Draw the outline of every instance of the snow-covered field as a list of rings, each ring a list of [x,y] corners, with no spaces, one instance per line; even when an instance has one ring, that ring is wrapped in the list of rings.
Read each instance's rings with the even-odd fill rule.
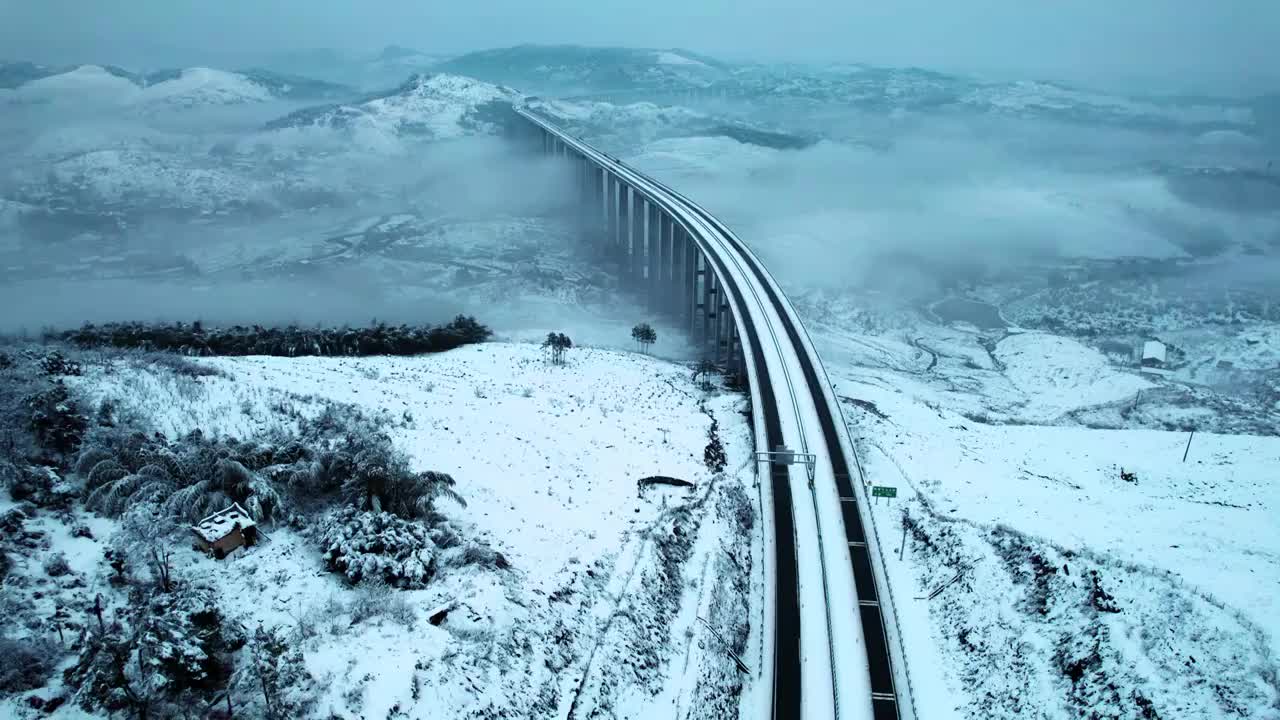
[[[430,356],[410,358],[230,358],[203,360],[226,374],[197,380],[121,359],[94,368],[76,382],[95,398],[114,398],[123,413],[137,412],[171,437],[197,428],[233,437],[252,437],[318,411],[327,402],[349,403],[383,419],[394,444],[408,453],[414,469],[452,473],[467,506],[440,505],[459,535],[500,552],[510,568],[499,570],[440,559],[440,572],[427,588],[368,598],[326,572],[313,542],[288,527],[267,528],[268,542],[220,561],[183,549],[174,564],[191,581],[216,586],[222,611],[247,628],[276,626],[298,639],[320,694],[316,712],[325,717],[613,717],[733,718],[741,682],[723,643],[753,630],[761,579],[750,575],[761,549],[750,519],[757,500],[750,476],[734,476],[752,451],[741,396],[695,387],[690,368],[635,354],[580,348],[569,351],[565,366],[552,365],[537,345],[490,343]],[[65,552],[82,583],[97,587],[107,572],[100,552],[116,523],[95,518],[92,540],[63,537],[69,529],[48,518],[52,547],[30,559],[35,576],[49,553]],[[727,452],[730,474],[711,474],[702,458],[713,417]],[[639,486],[637,480],[658,475],[689,481],[693,487]],[[0,703],[0,716],[27,717],[21,696]],[[391,604],[383,616],[365,617],[369,602]],[[78,711],[62,710],[55,717],[79,717]]]

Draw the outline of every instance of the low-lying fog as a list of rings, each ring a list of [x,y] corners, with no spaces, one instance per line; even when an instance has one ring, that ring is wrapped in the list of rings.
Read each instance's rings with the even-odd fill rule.
[[[564,291],[567,285],[601,286],[586,257],[568,260],[583,232],[573,213],[572,181],[556,162],[518,151],[509,140],[486,134],[434,140],[377,118],[350,128],[268,127],[269,122],[318,103],[280,101],[201,107],[149,106],[64,94],[8,104],[0,115],[0,308],[0,331],[126,319],[277,323],[435,321],[461,310],[544,326],[553,306],[577,313],[599,297]],[[956,110],[868,112],[803,104],[792,110],[764,99],[698,106],[699,112],[817,140],[803,149],[781,150],[703,134],[692,138],[653,106],[625,106],[610,111],[640,129],[626,147],[608,148],[672,184],[724,218],[761,252],[788,288],[873,289],[910,301],[930,298],[998,272],[1089,259],[1143,257],[1201,263],[1199,282],[1274,293],[1280,249],[1280,183],[1269,158],[1276,156],[1276,134],[1212,128],[1213,110],[1190,108],[1210,119],[1198,125],[1157,127]],[[529,309],[538,288],[559,303]],[[523,291],[504,287],[518,277]]]

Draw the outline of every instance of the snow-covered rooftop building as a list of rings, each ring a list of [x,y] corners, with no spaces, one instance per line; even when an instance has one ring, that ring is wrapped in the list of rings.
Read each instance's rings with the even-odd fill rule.
[[[1161,367],[1165,364],[1167,356],[1167,349],[1164,343],[1153,340],[1144,342],[1141,359],[1141,365],[1145,367]]]
[[[237,503],[233,503],[230,507],[208,516],[192,527],[197,539],[196,545],[203,551],[212,553],[215,557],[222,558],[239,547],[253,545],[257,538],[256,524],[245,510]]]

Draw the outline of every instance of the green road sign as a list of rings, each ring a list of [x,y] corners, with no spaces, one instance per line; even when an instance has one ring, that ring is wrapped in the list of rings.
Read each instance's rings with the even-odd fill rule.
[[[872,486],[872,497],[879,497],[894,498],[897,494],[897,487],[881,486]]]

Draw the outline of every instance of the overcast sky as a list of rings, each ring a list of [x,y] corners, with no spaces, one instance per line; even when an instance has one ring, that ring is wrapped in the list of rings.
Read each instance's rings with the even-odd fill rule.
[[[129,65],[181,62],[176,49],[235,54],[280,49],[327,47],[365,50],[395,43],[441,54],[524,43],[569,43],[687,48],[721,55],[804,61],[854,61],[960,70],[1126,78],[1185,77],[1233,81],[1253,85],[1274,80],[1280,65],[1280,0],[651,0],[642,3],[629,0],[0,0],[0,57],[58,62],[113,62]]]

